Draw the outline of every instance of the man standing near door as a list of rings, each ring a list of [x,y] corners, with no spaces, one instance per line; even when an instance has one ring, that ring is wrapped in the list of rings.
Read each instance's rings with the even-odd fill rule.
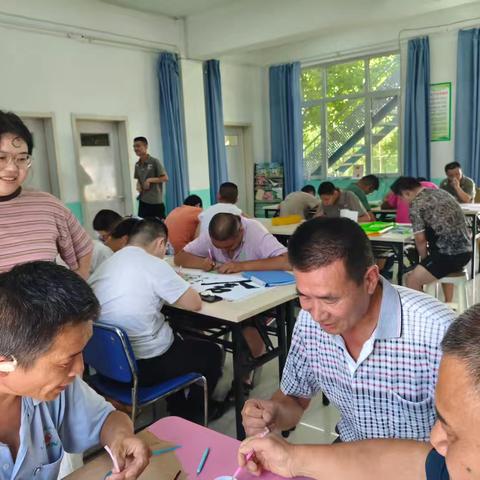
[[[165,206],[163,202],[163,184],[169,180],[165,169],[158,159],[151,157],[148,153],[148,140],[144,137],[135,137],[133,145],[135,153],[139,158],[135,166],[134,178],[137,179],[137,187],[139,204],[138,215],[143,218],[148,217],[154,217],[165,218]]]

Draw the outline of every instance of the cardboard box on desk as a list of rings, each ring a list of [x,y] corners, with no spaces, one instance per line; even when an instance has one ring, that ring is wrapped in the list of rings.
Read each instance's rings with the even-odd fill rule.
[[[177,480],[187,480],[187,475],[183,470],[182,466],[176,455],[176,450],[156,456],[151,457],[149,466],[145,470],[139,478],[139,480],[173,480],[179,471],[183,472],[179,475]],[[106,451],[80,469],[67,476],[65,480],[102,480],[105,476],[113,467],[111,460]],[[165,448],[174,445],[170,442],[160,440],[154,435],[146,430],[139,433],[138,437],[142,438],[153,450]]]

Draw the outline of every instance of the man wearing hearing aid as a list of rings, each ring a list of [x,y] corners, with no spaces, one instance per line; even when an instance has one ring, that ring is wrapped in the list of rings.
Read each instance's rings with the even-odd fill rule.
[[[92,334],[92,324],[99,312],[98,302],[90,287],[76,274],[51,262],[34,262],[14,267],[10,272],[0,273],[0,480],[32,479],[57,480],[63,452],[80,453],[96,445],[109,445],[120,471],[110,476],[111,480],[125,480],[136,479],[148,465],[150,454],[148,446],[134,435],[132,423],[126,414],[117,411],[81,380],[83,369],[82,352]]]

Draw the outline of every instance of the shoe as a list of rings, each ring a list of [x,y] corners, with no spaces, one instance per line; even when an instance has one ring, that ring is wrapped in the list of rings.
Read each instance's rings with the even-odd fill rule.
[[[208,404],[208,422],[216,420],[222,417],[228,408],[229,404],[225,401],[219,401],[211,399]]]
[[[243,392],[245,397],[248,398],[252,389],[254,388],[253,384],[246,382],[242,382]],[[231,387],[226,396],[225,400],[230,402],[234,402],[235,400],[234,387],[234,383],[232,380],[232,384]]]

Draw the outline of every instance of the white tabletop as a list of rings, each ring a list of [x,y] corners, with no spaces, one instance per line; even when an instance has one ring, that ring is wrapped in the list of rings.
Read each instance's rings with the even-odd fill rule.
[[[274,204],[272,205],[266,205],[261,208],[264,210],[278,210],[280,208],[280,204]]]
[[[471,215],[480,213],[480,203],[463,203],[465,204],[460,204],[460,205],[462,209],[465,214],[471,214]]]
[[[410,230],[402,233],[396,232],[387,232],[381,235],[369,236],[369,238],[373,243],[378,242],[383,242],[404,243],[413,240],[413,234]],[[261,218],[257,218],[267,229],[271,234],[276,235],[291,236],[301,223],[286,225],[276,226],[272,226],[272,219]],[[398,224],[402,227],[409,227],[409,224]]]
[[[252,317],[291,300],[297,298],[296,285],[290,285],[268,288],[260,293],[253,295],[242,300],[231,302],[224,300],[214,303],[202,302],[202,308],[197,313],[234,323],[239,323]],[[165,257],[166,261],[175,268],[172,257]],[[196,271],[193,269],[188,269],[188,271]],[[181,309],[180,307],[172,306],[172,307]]]

